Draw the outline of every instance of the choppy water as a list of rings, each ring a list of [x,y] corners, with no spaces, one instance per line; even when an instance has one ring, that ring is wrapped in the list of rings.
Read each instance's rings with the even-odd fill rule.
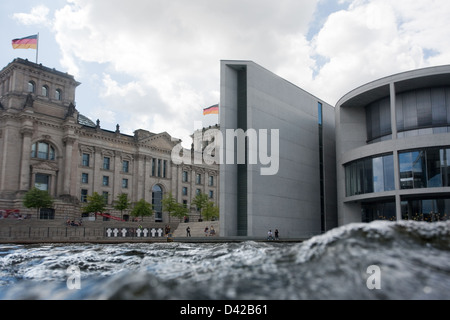
[[[241,243],[199,244],[175,243],[100,245],[92,244],[74,245],[0,245],[0,299],[216,299],[250,300],[323,299],[450,299],[450,223],[437,223],[433,224],[409,222],[391,223],[377,222],[370,224],[356,224],[339,228],[301,244],[267,243],[247,242]],[[69,290],[67,286],[67,269],[70,265],[80,269],[80,290]],[[381,271],[374,279],[368,271],[368,266],[377,265]],[[369,277],[371,283],[380,283],[381,289],[370,290],[367,285]]]

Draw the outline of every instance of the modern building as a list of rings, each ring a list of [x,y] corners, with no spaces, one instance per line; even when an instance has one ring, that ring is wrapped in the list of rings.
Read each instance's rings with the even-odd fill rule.
[[[219,168],[217,164],[188,164],[176,165],[171,160],[172,149],[180,141],[174,141],[168,133],[155,133],[140,129],[129,135],[121,133],[118,124],[115,131],[101,129],[99,120],[95,123],[78,112],[75,106],[75,92],[80,83],[75,80],[73,76],[21,59],[16,59],[0,71],[0,210],[19,209],[26,212],[22,205],[22,196],[33,187],[48,191],[57,200],[54,210],[42,211],[39,218],[72,217],[79,216],[81,207],[89,195],[95,192],[104,196],[109,212],[117,214],[111,206],[120,193],[126,193],[131,203],[144,199],[154,205],[155,212],[154,217],[155,221],[168,221],[167,215],[162,212],[161,200],[164,194],[171,192],[178,202],[189,205],[197,193],[206,193],[215,204],[219,204]],[[192,216],[198,217],[194,209]]]
[[[221,72],[220,128],[224,138],[223,163],[220,168],[220,231],[222,236],[266,236],[269,230],[278,229],[282,238],[295,238],[308,237],[324,232],[337,226],[336,204],[335,127],[335,114],[332,106],[251,61],[221,61]]]
[[[450,65],[405,72],[381,79],[362,86],[345,95],[336,105],[336,130],[337,184],[339,225],[355,222],[369,222],[375,220],[402,220],[437,221],[449,219],[450,211]]]

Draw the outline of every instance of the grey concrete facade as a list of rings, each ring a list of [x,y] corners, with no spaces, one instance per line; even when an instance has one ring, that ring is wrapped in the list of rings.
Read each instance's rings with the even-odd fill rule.
[[[247,156],[245,164],[231,163],[227,157],[231,154],[236,156],[238,146],[237,139],[231,138],[225,139],[223,158],[225,162],[220,168],[220,228],[222,236],[266,236],[269,229],[278,229],[282,238],[293,238],[308,237],[336,227],[335,148],[334,132],[335,122],[334,108],[320,99],[272,73],[251,61],[221,61],[221,85],[220,120],[222,136],[227,137],[227,133],[240,129],[248,133],[253,130],[257,137],[258,153],[267,142],[268,155],[279,157],[277,174],[263,175],[261,170],[268,167],[261,158],[261,154],[256,164],[250,161],[249,154],[253,138],[248,135],[246,144]],[[277,142],[279,149],[272,149]],[[259,130],[267,130],[267,134]],[[321,105],[321,117],[319,110]]]
[[[435,208],[435,212],[440,214],[442,219],[449,214],[450,190],[447,179],[448,163],[441,155],[440,165],[438,159],[433,162],[428,155],[423,156],[424,165],[410,170],[417,176],[408,178],[404,167],[401,162],[401,155],[413,151],[427,153],[427,150],[436,150],[443,155],[450,145],[450,65],[411,71],[394,75],[364,85],[348,93],[336,105],[336,145],[337,167],[337,183],[339,226],[354,222],[361,222],[367,204],[378,204],[389,203],[392,207],[393,219],[400,220],[417,213],[411,211],[413,201],[439,201],[444,204]],[[346,170],[352,163],[384,155],[393,157],[393,170],[388,170],[390,175],[383,178],[392,180],[394,184],[385,190],[368,192],[352,192],[353,183]],[[374,123],[372,107],[382,109],[381,104],[386,104],[385,114],[376,119],[378,127],[385,125],[385,131],[379,134],[379,139],[370,140],[371,131]],[[431,183],[431,179],[442,180],[438,183]],[[426,184],[415,185],[422,179]],[[428,208],[427,216],[432,213]],[[420,170],[420,176],[416,173]]]

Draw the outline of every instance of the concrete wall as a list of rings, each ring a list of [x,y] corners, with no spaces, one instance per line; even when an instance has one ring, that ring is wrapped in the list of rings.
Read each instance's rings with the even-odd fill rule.
[[[279,130],[279,171],[274,175],[261,175],[261,168],[269,167],[259,163],[253,165],[246,163],[247,191],[245,195],[239,192],[238,165],[227,163],[221,166],[221,234],[228,236],[238,235],[236,230],[239,225],[239,198],[246,197],[246,210],[247,236],[264,236],[269,229],[279,229],[281,237],[289,238],[310,236],[321,232],[320,185],[318,105],[319,101],[323,104],[326,159],[327,169],[325,174],[329,177],[328,200],[336,200],[334,183],[335,179],[334,152],[334,108],[303,90],[252,62],[244,61],[222,61],[221,72],[221,131],[226,137],[226,130],[242,128],[242,114],[239,110],[239,73],[246,73],[246,114],[245,129],[268,129],[268,142],[274,142],[272,129]],[[232,149],[232,141],[225,139],[224,158]],[[328,203],[327,209],[335,208],[335,203]],[[258,139],[263,135],[259,134]]]

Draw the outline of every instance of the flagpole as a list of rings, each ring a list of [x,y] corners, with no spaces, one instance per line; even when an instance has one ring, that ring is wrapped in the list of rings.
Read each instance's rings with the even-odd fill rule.
[[[36,58],[36,64],[38,64],[39,48],[39,33],[38,31],[37,38],[37,43]]]

